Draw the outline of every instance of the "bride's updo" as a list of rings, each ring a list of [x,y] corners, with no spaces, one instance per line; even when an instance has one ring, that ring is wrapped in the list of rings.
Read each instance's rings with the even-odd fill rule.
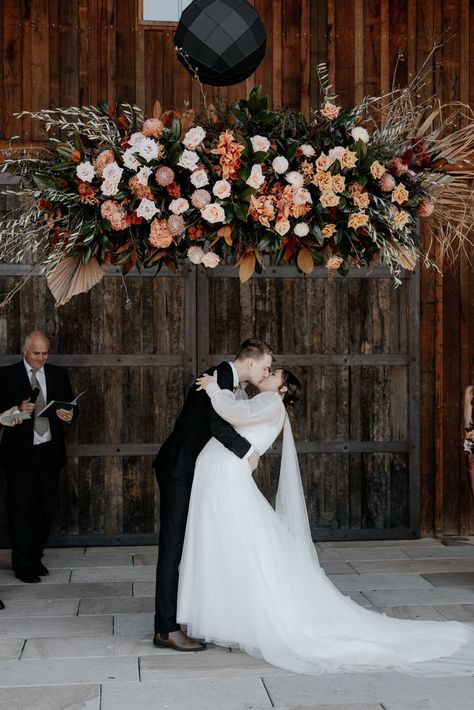
[[[298,378],[292,373],[284,367],[282,368],[283,378],[283,386],[287,388],[287,390],[283,396],[283,403],[287,410],[291,408],[294,403],[300,399],[302,391],[302,385]]]

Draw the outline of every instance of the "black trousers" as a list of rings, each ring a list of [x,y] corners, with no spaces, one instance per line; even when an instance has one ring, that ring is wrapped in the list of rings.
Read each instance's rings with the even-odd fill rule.
[[[8,499],[8,530],[12,545],[12,567],[15,571],[34,570],[40,563],[50,530],[58,483],[58,473],[52,442],[32,447],[31,456],[22,465],[7,467]]]
[[[183,482],[163,476],[156,476],[160,489],[160,523],[159,550],[156,574],[155,618],[155,632],[168,633],[179,629],[176,619],[178,584],[179,575],[178,570],[183,548],[192,482]]]

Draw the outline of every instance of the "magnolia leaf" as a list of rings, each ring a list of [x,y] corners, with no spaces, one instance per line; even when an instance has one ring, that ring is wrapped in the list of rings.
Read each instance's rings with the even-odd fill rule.
[[[243,283],[250,279],[255,269],[256,263],[256,255],[252,252],[245,252],[240,258],[236,265],[239,267],[239,274],[240,282]]]
[[[314,262],[313,257],[310,251],[306,247],[302,247],[299,252],[297,262],[299,269],[304,273],[308,274],[312,272],[314,266]]]
[[[160,119],[162,115],[162,108],[161,104],[159,100],[156,100],[153,107],[153,117],[157,119]]]
[[[217,232],[217,236],[224,239],[224,240],[228,246],[231,246],[233,242],[232,237],[232,226],[230,225],[224,225],[224,226],[220,228]]]

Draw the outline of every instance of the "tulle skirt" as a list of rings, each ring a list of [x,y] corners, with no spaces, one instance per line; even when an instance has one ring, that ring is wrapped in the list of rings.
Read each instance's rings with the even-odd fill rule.
[[[215,440],[211,440],[198,458],[192,492],[180,573],[178,601],[178,622],[186,625],[191,636],[227,646],[235,646],[274,665],[291,671],[315,674],[335,672],[388,669],[426,675],[472,674],[474,666],[474,632],[470,626],[456,622],[416,621],[394,619],[362,607],[338,591],[317,563],[298,547],[282,521],[256,486],[247,462],[236,457]]]

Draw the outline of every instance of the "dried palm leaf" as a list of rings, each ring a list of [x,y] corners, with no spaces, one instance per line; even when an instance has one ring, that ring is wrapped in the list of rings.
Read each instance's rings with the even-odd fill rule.
[[[103,278],[105,271],[105,267],[99,265],[96,258],[92,257],[87,263],[83,263],[80,256],[75,256],[62,259],[53,270],[47,275],[47,282],[51,292],[55,299],[56,306],[60,306],[66,303],[75,295],[89,291],[95,285]]]

